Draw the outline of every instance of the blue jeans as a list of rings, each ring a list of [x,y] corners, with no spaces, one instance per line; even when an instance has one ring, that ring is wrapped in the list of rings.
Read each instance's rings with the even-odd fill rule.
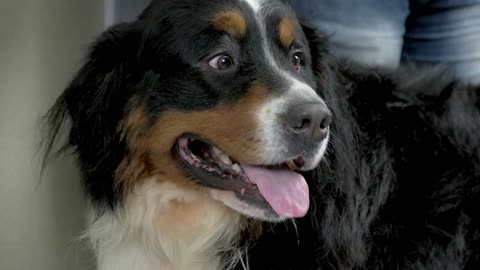
[[[404,59],[427,64],[446,64],[452,67],[458,78],[472,82],[480,83],[480,0],[308,0],[285,0],[301,15],[309,19],[320,29],[330,37],[333,53],[348,57],[365,64],[395,67]]]

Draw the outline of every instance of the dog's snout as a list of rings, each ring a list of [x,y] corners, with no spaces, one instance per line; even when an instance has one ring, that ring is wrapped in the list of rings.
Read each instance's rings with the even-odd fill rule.
[[[283,121],[286,129],[295,134],[302,140],[311,140],[316,141],[323,140],[327,135],[329,126],[332,120],[332,115],[328,108],[323,103],[304,103],[291,106],[283,116]]]

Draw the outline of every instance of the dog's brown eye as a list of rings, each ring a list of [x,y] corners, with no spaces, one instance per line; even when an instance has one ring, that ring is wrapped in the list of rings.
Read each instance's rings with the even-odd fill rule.
[[[234,62],[232,58],[229,56],[225,54],[221,54],[216,56],[209,61],[209,65],[213,68],[219,70],[224,70],[232,68],[234,66]]]
[[[293,55],[292,62],[293,60],[293,65],[295,69],[297,72],[300,71],[302,65],[303,67],[305,60],[304,61],[304,56],[302,52],[295,52]]]

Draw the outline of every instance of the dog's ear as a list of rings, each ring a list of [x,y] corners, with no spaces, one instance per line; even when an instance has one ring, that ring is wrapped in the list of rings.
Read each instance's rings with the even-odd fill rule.
[[[329,58],[328,48],[328,44],[326,36],[321,33],[312,23],[305,19],[300,19],[300,24],[305,35],[307,39],[311,54],[312,58],[312,68],[317,72],[319,68],[321,68],[322,64]]]
[[[49,157],[59,154],[56,145],[62,130],[68,131],[68,140],[61,150],[71,147],[75,150],[81,149],[79,156],[80,162],[84,172],[101,170],[93,170],[93,167],[112,168],[115,164],[103,164],[102,162],[115,160],[115,158],[104,158],[108,155],[121,156],[120,153],[113,153],[114,149],[120,149],[117,128],[118,124],[124,116],[126,104],[135,90],[133,85],[129,82],[134,81],[136,74],[131,74],[136,70],[137,54],[141,45],[141,33],[137,31],[134,23],[116,25],[104,32],[93,44],[85,62],[71,82],[48,112],[44,118],[46,133],[42,143],[44,156],[43,167]],[[109,184],[103,181],[108,181],[109,173],[105,171],[105,175],[97,178],[106,177],[101,180],[106,189]]]
[[[310,49],[312,66],[317,82],[317,93],[324,98],[330,98],[329,96],[335,87],[334,85],[336,80],[336,58],[329,53],[328,42],[328,38],[323,34],[312,24],[306,20],[300,18],[300,24],[307,40]]]
[[[50,110],[47,116],[54,130],[58,130],[60,125],[70,117],[72,133],[70,137],[70,144],[75,145],[79,143],[78,133],[85,133],[95,137],[96,130],[103,129],[117,121],[109,121],[107,116],[122,117],[122,107],[115,108],[113,104],[123,104],[128,96],[131,90],[124,84],[127,77],[135,75],[126,73],[133,69],[127,67],[136,63],[136,56],[139,46],[139,33],[135,31],[132,24],[121,24],[111,28],[102,34],[92,46],[85,62],[74,78]],[[95,119],[95,115],[103,114],[101,119]],[[51,134],[51,139],[55,140],[56,134]],[[98,134],[106,134],[102,132]]]

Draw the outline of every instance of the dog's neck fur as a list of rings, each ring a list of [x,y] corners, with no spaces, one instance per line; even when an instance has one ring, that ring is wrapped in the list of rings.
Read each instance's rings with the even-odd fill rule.
[[[160,184],[152,180],[146,182],[126,199],[126,207],[115,213],[108,212],[102,214],[91,223],[87,235],[96,252],[98,265],[97,270],[218,270],[228,268],[242,257],[241,252],[237,242],[244,223],[243,219],[238,213],[207,197],[183,191],[169,183]]]

